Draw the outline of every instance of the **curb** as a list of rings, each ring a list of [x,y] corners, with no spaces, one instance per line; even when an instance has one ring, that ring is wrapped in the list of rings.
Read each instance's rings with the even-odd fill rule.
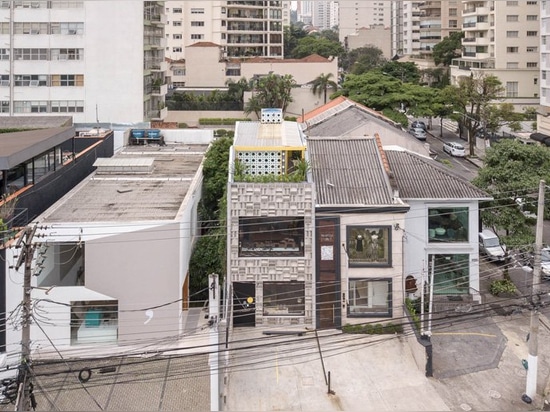
[[[478,160],[479,162],[483,163],[483,161],[479,158],[472,158],[468,156],[464,157],[464,159],[478,168],[484,167],[482,166],[484,165],[477,163],[474,159]],[[428,134],[432,137],[444,143],[447,142],[444,140],[439,136],[434,135],[430,130],[427,130],[427,134]]]

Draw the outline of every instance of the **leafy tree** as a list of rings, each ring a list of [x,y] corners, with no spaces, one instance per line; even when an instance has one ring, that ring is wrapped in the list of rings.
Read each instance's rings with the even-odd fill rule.
[[[317,34],[318,36],[326,39],[330,41],[340,43],[338,30],[328,29],[326,29]]]
[[[433,47],[432,55],[436,65],[442,64],[445,66],[450,66],[453,59],[461,56],[461,53],[456,51],[460,51],[462,47],[462,39],[464,36],[464,32],[454,32],[449,35],[442,40]]]
[[[333,74],[331,73],[326,74],[322,73],[316,78],[314,80],[312,84],[312,90],[313,94],[321,96],[322,93],[324,100],[325,105],[327,101],[327,93],[329,89],[336,91],[338,87],[337,83],[332,80]]]
[[[455,119],[459,122],[459,126],[467,128],[469,140],[469,151],[471,156],[474,156],[475,138],[476,133],[482,128],[483,118],[489,111],[488,107],[494,101],[499,99],[504,90],[500,81],[495,75],[475,74],[460,78],[457,85],[446,86],[441,92],[447,102],[452,105]]]
[[[303,24],[293,23],[288,26],[285,26],[283,30],[284,52],[284,57],[289,59],[292,55],[292,52],[298,45],[299,40],[307,36],[307,32],[303,28]]]
[[[239,101],[244,106],[244,92],[251,90],[252,87],[249,81],[244,77],[243,77],[236,82],[232,79],[228,79],[226,83],[228,90],[227,94],[233,99]]]
[[[428,68],[421,71],[421,83],[428,86],[442,89],[450,84],[449,72],[449,68],[439,67],[434,68]]]
[[[522,214],[515,199],[523,198],[525,203],[536,205],[538,194],[538,186],[541,179],[550,181],[550,151],[547,147],[532,145],[525,145],[511,139],[504,139],[487,149],[483,167],[479,169],[478,176],[472,181],[476,186],[486,191],[493,196],[494,200],[484,205],[481,214],[481,219],[485,225],[492,228],[496,231],[503,230],[507,232],[503,242],[513,248],[523,248],[534,243],[533,221]]]
[[[483,122],[482,126],[489,132],[495,133],[499,131],[502,126],[508,125],[513,130],[519,131],[521,128],[520,122],[525,116],[521,113],[515,112],[514,105],[511,103],[500,103],[502,104],[489,105],[486,107],[482,116]]]
[[[338,42],[329,40],[324,37],[312,35],[309,35],[300,39],[296,47],[291,51],[291,57],[296,58],[303,58],[313,54],[318,54],[326,58],[331,56],[338,57],[344,53],[344,47]]]
[[[291,93],[292,88],[297,84],[292,75],[286,75],[282,76],[277,74],[272,73],[264,77],[258,78],[254,91],[254,95],[250,98],[245,106],[244,111],[247,115],[253,112],[259,117],[262,108],[282,108],[283,114],[287,111],[288,106],[293,100]]]
[[[339,63],[344,72],[356,74],[360,74],[376,68],[380,68],[386,61],[383,55],[383,51],[375,46],[369,45],[368,46],[357,48],[350,51],[345,54],[339,59]]]
[[[399,79],[403,82],[412,83],[418,84],[420,79],[420,71],[417,66],[414,62],[409,62],[387,61],[382,66],[380,70],[384,73],[391,76],[395,77]]]

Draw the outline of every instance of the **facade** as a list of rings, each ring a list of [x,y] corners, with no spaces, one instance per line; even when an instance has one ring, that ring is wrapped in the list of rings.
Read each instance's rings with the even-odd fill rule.
[[[116,2],[92,1],[39,1],[0,1],[0,95],[0,116],[43,115],[72,115],[75,123],[134,123],[153,120],[162,120],[166,115],[164,99],[167,90],[164,77],[167,66],[164,60],[165,37],[164,32],[165,19],[163,2],[122,0]],[[128,39],[125,41],[112,41],[118,38]]]
[[[310,173],[298,166],[307,160],[305,138],[297,122],[283,121],[281,109],[263,109],[260,121],[240,122],[236,124],[234,141],[230,154],[230,170],[227,200],[227,222],[228,226],[227,259],[229,294],[233,299],[233,325],[298,325],[313,326],[315,317],[314,236],[315,227],[314,212],[314,190]],[[288,176],[298,172],[298,176],[295,180]]]
[[[402,5],[402,27],[401,34],[402,42],[398,44],[395,54],[402,55],[419,55],[420,49],[420,20],[422,13],[420,7],[422,3],[414,1],[399,1],[397,3]]]
[[[505,88],[504,99],[518,107],[538,104],[539,100],[540,87],[539,83],[541,54],[540,33],[541,29],[540,14],[540,2],[534,1],[515,1],[511,2],[493,1],[464,1],[462,10],[463,20],[463,29],[465,36],[462,41],[463,51],[462,57],[453,61],[451,69],[451,83],[455,84],[461,76],[468,76],[472,73],[479,74],[489,74],[497,76]]]
[[[461,25],[462,19],[461,14],[462,0],[434,0],[422,2],[418,5],[420,12],[420,52],[426,58],[431,58],[433,47],[451,33],[461,31]]]
[[[326,30],[330,30],[338,24],[339,20],[339,4],[342,2],[334,1],[328,1],[323,0],[319,1],[312,1],[312,25],[316,30],[321,31]]]
[[[340,42],[344,43],[346,37],[354,33],[362,27],[368,27],[372,25],[382,25],[389,28],[391,24],[391,12],[392,2],[380,0],[367,0],[363,1],[339,0],[339,18],[338,22]]]
[[[225,57],[248,57],[255,56],[283,58],[283,27],[290,24],[290,1],[180,1],[165,1],[168,22],[166,31],[168,41],[166,49],[166,56],[173,60],[180,60],[186,57],[186,47],[198,42],[212,42],[221,45]]]
[[[550,136],[550,58],[550,30],[550,4],[544,1],[541,5],[540,23],[541,37],[540,63],[541,67],[540,78],[540,108],[537,115],[537,130],[545,135]]]
[[[97,159],[94,165],[97,170],[36,219],[36,259],[32,267],[32,295],[35,313],[48,313],[48,321],[31,327],[32,351],[39,349],[44,353],[57,349],[65,350],[77,345],[89,347],[100,344],[117,345],[178,337],[182,330],[182,311],[188,303],[188,264],[193,244],[198,234],[197,209],[202,187],[202,161],[212,133],[179,140],[164,135],[165,145],[152,144],[126,147],[113,157]],[[21,299],[21,285],[8,282],[7,312],[13,310]],[[23,275],[11,267],[17,249],[6,249],[7,279],[17,279]],[[10,326],[7,330],[7,350],[17,350],[21,333]]]
[[[392,52],[392,32],[390,28],[382,25],[372,25],[369,27],[363,27],[359,29],[354,33],[349,35],[345,38],[345,46],[348,51],[358,48],[371,45],[376,47],[382,51],[385,58],[390,59],[393,57]]]

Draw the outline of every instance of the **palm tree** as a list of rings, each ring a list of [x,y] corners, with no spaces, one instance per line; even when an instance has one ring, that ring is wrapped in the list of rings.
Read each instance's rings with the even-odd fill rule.
[[[328,103],[327,102],[327,92],[330,88],[335,91],[337,90],[337,83],[332,80],[333,74],[331,73],[326,74],[321,73],[318,77],[314,79],[312,84],[313,86],[312,90],[313,94],[319,95],[320,96],[323,92],[324,100],[324,104]]]

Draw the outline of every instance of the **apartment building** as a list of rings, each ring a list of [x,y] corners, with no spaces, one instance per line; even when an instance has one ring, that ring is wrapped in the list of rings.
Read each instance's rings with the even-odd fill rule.
[[[463,48],[462,57],[454,60],[451,69],[451,82],[455,85],[460,77],[475,74],[489,74],[497,76],[505,88],[504,96],[508,102],[515,104],[518,108],[523,106],[538,104],[539,100],[539,85],[541,53],[540,34],[541,29],[539,1],[523,0],[525,1],[463,1],[461,10],[463,18],[462,29],[466,33],[462,42]],[[546,46],[542,43],[543,51]]]
[[[543,2],[540,11],[540,43],[541,47],[540,54],[540,108],[538,111],[537,120],[537,131],[550,137],[550,58],[550,28],[550,3],[546,2]]]
[[[338,25],[339,21],[339,1],[314,1],[312,9],[312,24],[316,29],[320,31],[325,30],[329,30]]]
[[[379,25],[390,26],[391,22],[391,12],[392,2],[380,0],[377,1],[373,0],[358,1],[346,0],[342,0],[338,2],[339,4],[339,37],[342,44],[348,35],[355,33],[358,29],[372,25]]]
[[[71,0],[64,1],[52,0],[2,0],[0,4],[0,116],[37,115],[72,115],[74,123],[130,123],[164,119],[167,113],[165,106],[165,71],[167,67],[164,56],[165,41],[164,34],[165,19],[163,2],[121,0],[116,2]]]
[[[420,8],[422,2],[414,1],[400,1],[395,4],[401,4],[402,26],[402,30],[397,34],[399,41],[395,42],[394,54],[400,55],[418,55],[420,48],[420,19],[422,15],[422,12]]]
[[[254,56],[283,58],[283,27],[290,24],[291,1],[165,1],[165,9],[167,16],[166,35],[167,39],[166,56],[173,60],[180,60],[185,58],[185,48],[197,42],[211,42],[222,45],[226,57],[250,57]]]
[[[438,0],[436,1],[426,1],[418,3],[418,7],[420,10],[420,23],[419,27],[420,33],[420,53],[426,58],[431,58],[433,47],[451,33],[456,32],[461,30],[461,1],[457,0]]]

